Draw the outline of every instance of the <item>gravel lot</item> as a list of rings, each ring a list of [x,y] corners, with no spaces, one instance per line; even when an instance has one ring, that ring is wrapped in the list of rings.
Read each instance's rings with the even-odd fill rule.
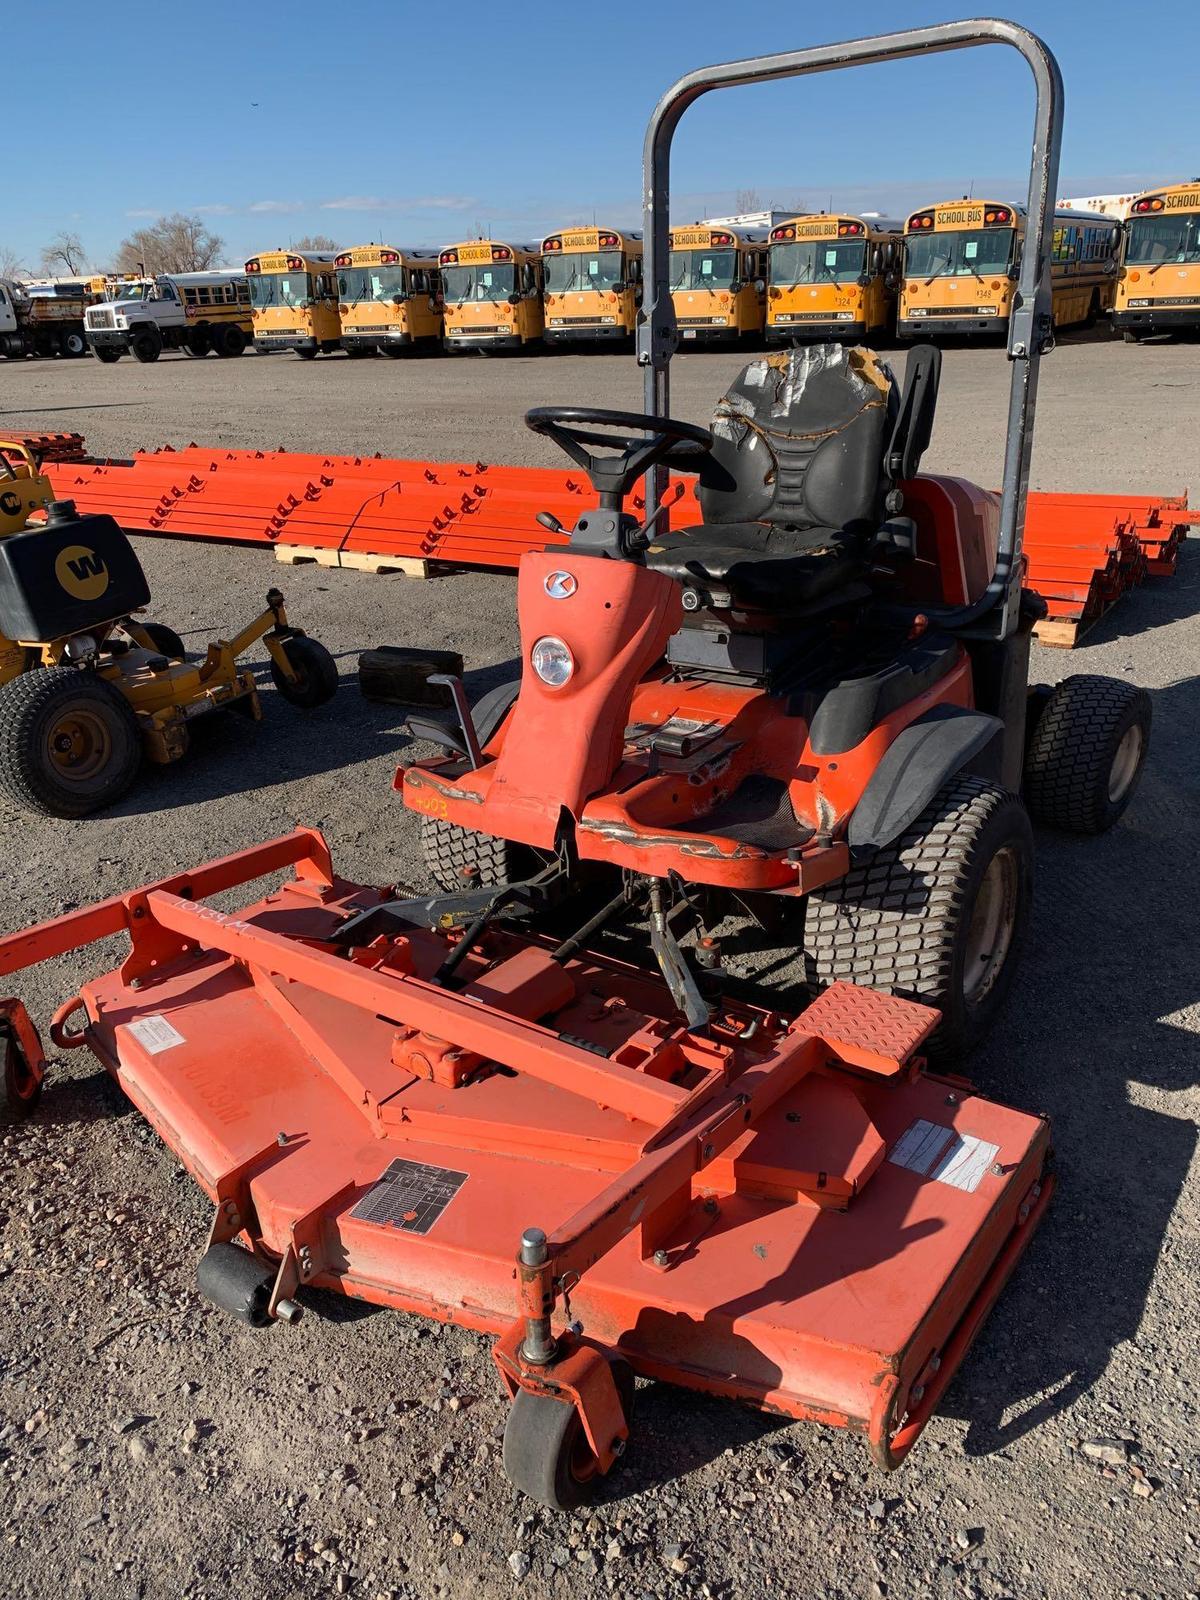
[[[6,1511],[0,1587],[8,1597],[417,1596],[846,1596],[1180,1596],[1200,1594],[1200,1408],[1197,1404],[1200,1234],[1195,1165],[1200,987],[1195,908],[1200,899],[1200,546],[1191,544],[1174,579],[1135,590],[1072,654],[1038,651],[1038,677],[1102,670],[1146,685],[1155,700],[1155,747],[1137,800],[1118,829],[1097,842],[1041,835],[1033,944],[1016,998],[973,1070],[993,1092],[1055,1118],[1061,1189],[1047,1221],[913,1457],[891,1478],[873,1472],[860,1442],[650,1385],[640,1393],[640,1443],[590,1516],[557,1519],[513,1495],[498,1463],[504,1409],[484,1339],[403,1316],[323,1303],[295,1329],[244,1330],[209,1308],[193,1287],[208,1204],[87,1057],[57,1064],[35,1121],[3,1125],[0,1206],[0,1467]],[[513,583],[503,576],[459,575],[426,583],[309,568],[281,572],[263,552],[140,540],[160,616],[196,645],[259,609],[265,588],[280,579],[294,617],[338,654],[343,684],[334,704],[306,719],[273,694],[262,654],[264,722],[207,725],[184,765],[149,773],[118,812],[77,825],[0,812],[0,925],[5,931],[306,822],[326,829],[341,873],[377,882],[416,877],[415,827],[388,787],[403,739],[393,714],[358,697],[356,653],[381,642],[462,648],[475,686],[514,654]],[[641,383],[631,357],[373,362],[246,357],[235,363],[0,363],[0,431],[78,429],[96,454],[187,441],[556,465],[554,448],[520,426],[526,406],[555,400],[638,407]],[[1101,335],[1066,342],[1044,367],[1032,485],[1067,490],[1200,490],[1200,393],[1195,346],[1126,347]],[[995,483],[1008,376],[999,351],[951,350],[929,467]],[[696,353],[676,362],[674,412],[703,422],[740,358]],[[106,954],[93,951],[36,971],[18,985],[39,1022]]]

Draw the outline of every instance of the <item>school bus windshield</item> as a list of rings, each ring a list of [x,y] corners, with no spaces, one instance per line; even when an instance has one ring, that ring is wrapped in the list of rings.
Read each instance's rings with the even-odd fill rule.
[[[554,295],[576,290],[585,291],[612,290],[616,284],[625,282],[623,256],[619,249],[581,252],[547,253],[544,257],[545,291]]]
[[[1200,263],[1200,212],[1170,216],[1140,217],[1132,219],[1125,263],[1137,265]]]
[[[738,255],[736,249],[700,250],[672,250],[669,257],[669,277],[671,290],[701,290],[728,289],[736,278]]]
[[[811,240],[800,242],[773,245],[771,257],[771,275],[773,283],[780,285],[812,284],[830,282],[844,282],[857,278],[862,271],[865,258],[866,241],[831,242]]]
[[[380,302],[390,302],[396,295],[404,293],[404,269],[400,266],[372,266],[339,270],[338,281],[339,298],[343,305],[354,305],[363,301]]]
[[[927,233],[917,236],[909,235],[906,241],[906,272],[911,277],[964,277],[1007,272],[1012,256],[1014,233],[1010,228]]]
[[[511,264],[450,265],[442,268],[442,275],[445,301],[460,304],[468,301],[493,302],[504,300],[515,291],[515,267]]]
[[[309,305],[313,294],[311,277],[304,271],[278,274],[252,274],[249,278],[250,296],[252,308],[261,310],[276,306],[300,308]]]

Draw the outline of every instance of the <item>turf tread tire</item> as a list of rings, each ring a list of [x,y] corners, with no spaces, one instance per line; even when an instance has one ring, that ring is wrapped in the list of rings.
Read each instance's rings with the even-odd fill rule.
[[[1142,765],[1148,748],[1152,716],[1151,699],[1143,688],[1101,675],[1079,674],[1063,680],[1051,693],[1034,730],[1025,759],[1024,790],[1031,813],[1038,822],[1065,831],[1089,835],[1102,833],[1115,824],[1132,799],[1140,776],[1140,767],[1121,796],[1115,803],[1108,798],[1109,779],[1119,742],[1133,725],[1140,725],[1143,733]]]
[[[53,666],[18,676],[0,690],[0,790],[18,809],[37,814],[73,818],[85,816],[115,803],[130,788],[142,761],[142,739],[136,717],[124,695],[105,680],[73,667]],[[40,767],[32,752],[40,740],[39,728],[44,719],[82,697],[106,708],[115,740],[115,755],[107,781],[84,792],[57,784]]]
[[[505,839],[482,834],[445,820],[426,816],[420,820],[420,849],[426,868],[436,883],[447,892],[461,890],[467,882],[463,874],[473,867],[478,870],[477,884],[481,887],[500,886],[520,879],[520,847]]]
[[[928,808],[892,843],[836,882],[808,896],[805,933],[805,965],[808,984],[819,991],[838,980],[858,984],[941,1009],[944,1017],[925,1049],[933,1062],[948,1063],[971,1049],[985,1033],[1011,986],[1029,919],[1032,881],[1032,828],[1021,798],[987,780],[962,774],[945,785]],[[1015,922],[1007,956],[989,991],[972,1008],[961,991],[966,925],[987,863],[1007,843],[1018,849],[1019,871]]]

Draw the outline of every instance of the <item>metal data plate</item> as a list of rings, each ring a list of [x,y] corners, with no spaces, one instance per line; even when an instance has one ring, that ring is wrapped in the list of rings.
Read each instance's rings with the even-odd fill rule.
[[[350,1214],[353,1219],[384,1227],[391,1227],[422,1235],[427,1234],[443,1213],[467,1179],[467,1173],[397,1158],[389,1166]]]

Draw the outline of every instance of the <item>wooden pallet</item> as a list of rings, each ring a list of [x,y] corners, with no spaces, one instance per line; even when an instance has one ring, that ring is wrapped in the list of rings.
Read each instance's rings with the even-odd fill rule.
[[[377,573],[399,573],[412,578],[424,579],[430,576],[431,563],[427,560],[328,547],[276,544],[274,548],[277,561],[291,566],[313,563],[329,568],[338,568]]]

